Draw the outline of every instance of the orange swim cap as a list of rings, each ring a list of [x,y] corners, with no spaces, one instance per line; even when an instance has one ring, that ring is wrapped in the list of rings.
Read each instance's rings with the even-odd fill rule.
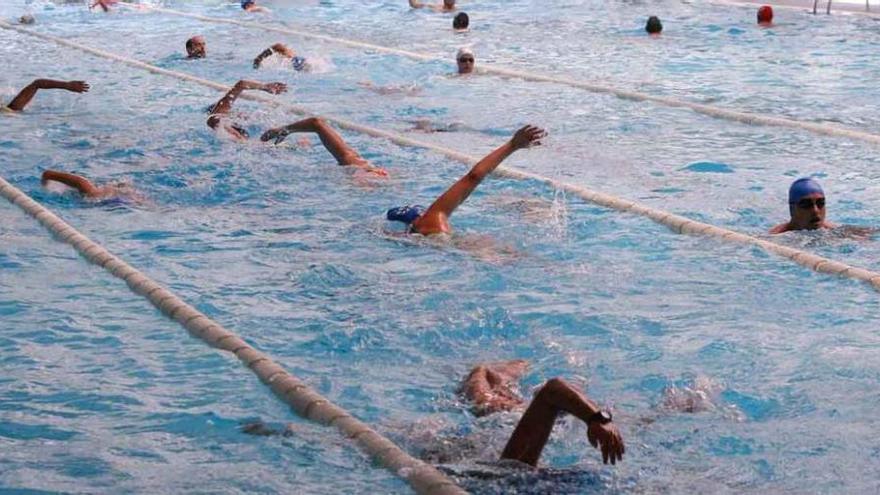
[[[773,16],[773,12],[772,7],[768,5],[764,5],[759,8],[757,12],[757,20],[759,24],[768,24],[772,22]]]

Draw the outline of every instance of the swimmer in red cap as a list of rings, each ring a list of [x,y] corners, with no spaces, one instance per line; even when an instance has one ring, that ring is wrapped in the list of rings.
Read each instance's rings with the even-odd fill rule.
[[[768,5],[764,5],[759,8],[757,12],[757,21],[759,25],[768,26],[772,24],[773,16],[773,12],[772,7]]]

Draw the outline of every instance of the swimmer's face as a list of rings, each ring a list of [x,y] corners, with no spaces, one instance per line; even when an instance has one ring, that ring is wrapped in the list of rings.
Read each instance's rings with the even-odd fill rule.
[[[814,230],[820,228],[824,223],[826,215],[825,198],[823,194],[816,192],[802,198],[796,203],[790,205],[791,219],[791,227],[795,230]]]
[[[469,74],[473,72],[475,65],[475,60],[473,55],[468,54],[464,54],[457,58],[458,72],[460,74]]]
[[[450,10],[455,8],[455,0],[443,0],[443,4],[445,9],[450,9]]]
[[[187,50],[188,58],[195,59],[205,58],[206,54],[206,41],[201,36],[190,39],[187,44]]]

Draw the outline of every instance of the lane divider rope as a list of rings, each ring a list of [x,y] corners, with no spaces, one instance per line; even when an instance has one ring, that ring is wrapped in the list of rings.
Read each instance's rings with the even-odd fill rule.
[[[807,252],[738,232],[694,220],[628,200],[543,176],[507,167],[499,166],[494,173],[509,178],[539,182],[574,195],[595,204],[619,211],[643,216],[663,225],[678,233],[709,236],[725,242],[754,245],[771,253],[779,255],[820,273],[827,273],[870,283],[875,290],[880,291],[880,273],[852,266]],[[142,62],[45,34],[32,31],[0,21],[0,28],[11,29],[27,35],[43,39],[158,74],[194,82],[222,91],[226,91],[230,88],[222,84],[183,73],[161,68]],[[372,136],[387,139],[399,145],[417,147],[434,151],[471,166],[477,162],[478,158],[450,149],[410,138],[394,133],[355,123],[341,118],[325,115],[324,119],[342,128]],[[245,93],[241,98],[262,102],[303,115],[311,114],[306,109],[261,94]]]
[[[707,116],[746,124],[790,128],[802,130],[822,135],[848,138],[880,145],[880,135],[862,131],[818,123],[800,121],[795,119],[737,111],[668,97],[658,96],[570,78],[563,76],[542,75],[491,64],[480,63],[474,70],[479,73],[515,78],[528,81],[560,84],[602,94],[610,94],[625,100],[648,102],[675,108],[685,108]],[[441,61],[448,62],[448,58],[444,57],[341,38],[290,28],[283,28],[252,22],[206,16],[143,4],[138,7],[162,13],[192,18],[205,22],[227,24],[292,35],[357,48],[396,55],[422,61]]]
[[[454,482],[431,465],[410,456],[400,448],[346,411],[337,406],[292,375],[266,355],[249,345],[239,337],[194,308],[174,294],[82,234],[0,176],[0,195],[36,219],[58,239],[70,245],[88,261],[103,268],[126,283],[133,292],[146,298],[160,311],[187,329],[192,336],[199,338],[212,347],[232,353],[283,401],[302,417],[327,426],[333,426],[384,467],[408,482],[417,493],[427,495],[459,495],[465,493]]]

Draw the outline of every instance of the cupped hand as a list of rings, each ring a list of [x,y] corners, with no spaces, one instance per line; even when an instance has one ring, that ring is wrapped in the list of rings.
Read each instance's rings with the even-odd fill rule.
[[[287,92],[287,86],[285,83],[277,82],[272,82],[274,83],[269,83],[264,86],[263,90],[271,94],[279,94]]]
[[[592,421],[588,426],[587,435],[589,443],[595,448],[599,449],[602,453],[603,463],[608,464],[609,462],[614,465],[618,461],[622,460],[622,456],[625,452],[625,447],[621,436],[616,426],[613,422],[602,424],[596,421]]]
[[[67,84],[67,89],[72,92],[83,93],[89,91],[90,87],[86,82],[82,81],[69,81]]]
[[[548,134],[542,129],[538,127],[530,125],[527,125],[518,130],[511,139],[511,142],[515,149],[521,149],[539,145],[541,144],[540,140]]]
[[[267,131],[262,134],[260,139],[264,142],[274,139],[275,140],[274,144],[279,144],[285,140],[289,133],[288,133],[282,128],[275,128]]]

